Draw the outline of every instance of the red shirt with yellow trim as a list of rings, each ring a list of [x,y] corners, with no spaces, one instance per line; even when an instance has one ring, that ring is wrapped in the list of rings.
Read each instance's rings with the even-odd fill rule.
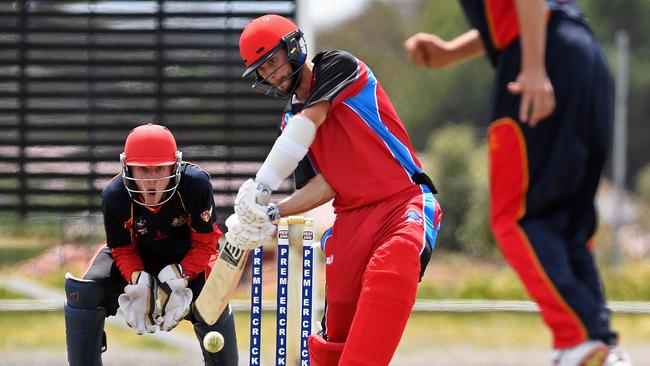
[[[520,28],[515,1],[513,0],[460,0],[462,6],[466,16],[471,26],[479,31],[488,56],[492,63],[495,64],[500,52],[514,42],[519,36]],[[569,14],[582,17],[575,0],[547,0],[546,2],[550,11],[563,11]]]

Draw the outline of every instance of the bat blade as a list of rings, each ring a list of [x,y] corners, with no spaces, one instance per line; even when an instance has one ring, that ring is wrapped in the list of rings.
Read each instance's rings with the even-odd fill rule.
[[[244,269],[250,250],[246,250],[238,248],[228,243],[223,239],[219,256],[200,294],[194,304],[194,314],[204,322],[209,325],[214,324],[226,307],[238,284]]]

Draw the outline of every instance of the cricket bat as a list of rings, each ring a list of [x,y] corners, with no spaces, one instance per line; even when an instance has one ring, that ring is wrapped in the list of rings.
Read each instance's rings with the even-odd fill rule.
[[[240,249],[227,242],[224,234],[219,241],[220,254],[199,296],[194,303],[194,314],[208,325],[213,325],[226,307],[238,284],[244,269],[250,250]],[[256,202],[261,205],[266,205],[270,200],[270,190],[264,186],[258,185],[258,191],[256,195]]]
[[[250,250],[240,249],[226,242],[224,235],[219,241],[220,253],[214,266],[200,294],[194,304],[194,314],[207,324],[211,325],[215,323],[228,304],[239,282],[245,267]]]

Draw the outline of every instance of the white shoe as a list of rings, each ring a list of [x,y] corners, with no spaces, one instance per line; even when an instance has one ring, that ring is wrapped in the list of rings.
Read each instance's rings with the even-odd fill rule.
[[[632,364],[629,356],[627,352],[619,346],[609,346],[609,352],[604,366],[631,366]]]
[[[560,349],[556,349],[553,354],[552,363],[553,366],[603,366],[608,355],[609,349],[605,344],[599,341],[589,340],[572,347]]]

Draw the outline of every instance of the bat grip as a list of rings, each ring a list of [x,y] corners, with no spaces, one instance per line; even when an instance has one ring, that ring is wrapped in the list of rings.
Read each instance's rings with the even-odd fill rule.
[[[261,205],[266,205],[270,202],[271,190],[268,186],[262,183],[257,183],[257,185],[256,190],[257,188],[256,196],[255,198],[257,203]]]

